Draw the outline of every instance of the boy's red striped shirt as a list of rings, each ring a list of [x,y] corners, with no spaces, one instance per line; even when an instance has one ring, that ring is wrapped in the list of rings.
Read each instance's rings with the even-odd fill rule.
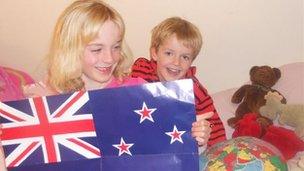
[[[189,78],[193,80],[194,89],[195,103],[196,115],[205,114],[203,113],[213,112],[214,114],[208,121],[210,122],[212,131],[210,135],[210,137],[207,144],[208,146],[209,147],[219,142],[226,140],[226,136],[224,127],[222,122],[213,104],[213,100],[207,92],[207,91],[195,76],[196,69],[195,67],[191,67],[187,73],[185,77],[185,78]],[[147,81],[148,82],[155,82],[160,81],[157,75],[156,68],[157,63],[153,60],[149,60],[145,58],[138,58],[135,62],[132,67],[132,71],[131,76],[134,77],[140,77]]]

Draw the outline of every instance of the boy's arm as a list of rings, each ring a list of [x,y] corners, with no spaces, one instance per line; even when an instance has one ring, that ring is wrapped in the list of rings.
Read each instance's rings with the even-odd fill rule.
[[[225,128],[213,104],[213,101],[211,97],[208,93],[207,91],[201,84],[196,77],[193,76],[193,82],[194,90],[195,102],[196,114],[198,115],[202,115],[211,112],[213,112],[213,116],[211,118],[207,119],[210,123],[210,126],[212,130],[210,134],[210,137],[207,144],[209,147],[219,142],[226,140]]]
[[[133,64],[131,70],[131,77],[137,78],[138,77],[139,77],[147,81],[148,82],[155,82],[159,81],[159,79],[157,75],[156,68],[156,62],[151,60],[151,61],[145,58],[138,58]]]

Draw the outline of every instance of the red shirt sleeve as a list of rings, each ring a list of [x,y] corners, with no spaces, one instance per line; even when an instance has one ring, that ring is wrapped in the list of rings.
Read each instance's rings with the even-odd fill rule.
[[[149,60],[145,58],[138,58],[134,63],[131,69],[132,69],[131,73],[131,77],[135,77],[133,78],[139,77],[147,81],[148,82],[155,82],[159,81],[159,79],[156,72],[156,62],[151,60]]]
[[[208,93],[207,91],[201,84],[196,77],[192,77],[194,89],[195,104],[196,114],[199,115],[209,112],[213,112],[214,113],[212,117],[208,119],[206,119],[210,122],[210,126],[212,130],[210,137],[207,143],[209,147],[219,142],[226,140],[225,128],[213,104],[213,101],[211,97]]]

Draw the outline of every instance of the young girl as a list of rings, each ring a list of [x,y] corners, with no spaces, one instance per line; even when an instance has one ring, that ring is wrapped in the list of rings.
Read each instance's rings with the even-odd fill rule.
[[[81,90],[88,90],[137,84],[145,82],[141,79],[134,79],[127,76],[129,71],[130,66],[132,59],[123,53],[122,46],[125,30],[124,22],[118,12],[103,2],[96,0],[87,0],[85,1],[77,1],[71,4],[61,15],[58,20],[54,30],[53,37],[47,58],[48,58],[48,77],[44,83],[41,82],[33,86],[25,87],[24,91],[27,96],[48,95],[71,92]]]
[[[128,73],[133,60],[129,56],[125,55],[122,49],[122,44],[125,31],[125,25],[119,13],[109,6],[101,1],[97,0],[80,0],[73,3],[65,9],[58,19],[54,30],[50,48],[47,56],[48,64],[48,75],[45,81],[24,87],[24,92],[27,97],[53,95],[63,93],[67,93],[80,90],[89,90],[110,87],[115,87],[145,83],[144,79],[136,79],[128,77]],[[3,153],[0,149],[1,160],[0,161],[0,170],[6,170],[3,161]]]

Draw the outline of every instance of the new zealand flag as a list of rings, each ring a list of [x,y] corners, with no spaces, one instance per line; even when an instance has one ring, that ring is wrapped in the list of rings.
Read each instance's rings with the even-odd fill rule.
[[[6,164],[9,170],[24,171],[34,170],[53,171],[81,170],[124,171],[193,171],[198,171],[198,155],[196,142],[191,136],[191,125],[195,118],[193,87],[191,80],[180,80],[175,82],[157,83],[151,83],[142,85],[98,90],[63,95],[32,98],[24,100],[0,103],[0,113],[3,133],[1,138],[6,158]]]

